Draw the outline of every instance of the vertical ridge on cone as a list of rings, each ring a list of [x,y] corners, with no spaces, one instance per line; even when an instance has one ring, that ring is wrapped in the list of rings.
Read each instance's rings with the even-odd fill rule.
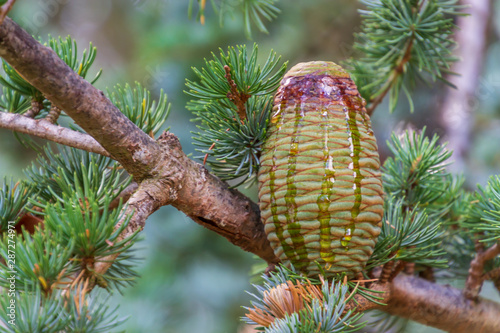
[[[317,61],[297,64],[284,76],[275,98],[268,138],[263,148],[259,173],[259,201],[266,232],[277,257],[286,265],[293,264],[295,268],[309,275],[320,274],[319,264],[327,276],[346,271],[350,277],[361,270],[373,251],[379,233],[383,212],[383,194],[377,145],[365,107],[365,102],[360,96],[356,86],[347,73],[339,66],[331,62]]]

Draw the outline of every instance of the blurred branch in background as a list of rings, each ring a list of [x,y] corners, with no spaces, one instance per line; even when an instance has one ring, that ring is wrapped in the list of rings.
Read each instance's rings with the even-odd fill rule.
[[[458,17],[457,24],[459,29],[456,33],[456,40],[459,46],[456,53],[461,60],[452,66],[452,71],[461,75],[448,78],[456,88],[448,88],[444,100],[441,111],[441,121],[446,133],[449,149],[453,151],[454,163],[450,165],[451,171],[463,171],[465,166],[465,158],[469,149],[471,132],[473,124],[472,117],[473,107],[479,79],[483,65],[487,32],[492,5],[490,0],[462,0],[462,4],[468,6],[467,12],[471,15]]]

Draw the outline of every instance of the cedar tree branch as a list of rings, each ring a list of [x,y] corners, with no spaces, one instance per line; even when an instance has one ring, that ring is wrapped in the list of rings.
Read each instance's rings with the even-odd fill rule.
[[[0,112],[0,128],[10,129],[10,130],[35,136],[55,142],[64,145],[107,156],[110,154],[93,138],[87,134],[78,132],[67,128],[52,124],[52,123],[44,119],[35,120],[33,119],[19,114]]]
[[[0,55],[31,84],[44,94],[53,104],[62,109],[81,127],[104,147],[134,178],[142,187],[147,185],[148,193],[157,206],[170,204],[182,211],[196,222],[226,237],[229,241],[245,250],[253,253],[270,263],[278,262],[265,234],[258,206],[236,190],[229,189],[227,184],[209,173],[203,166],[189,159],[182,151],[179,141],[173,134],[165,133],[156,142],[125,117],[104,94],[71,70],[53,51],[39,43],[7,17],[0,27]],[[140,218],[137,222],[129,225],[141,229],[145,222]],[[151,214],[157,207],[145,210]]]
[[[443,286],[417,277],[399,274],[390,285],[387,306],[376,308],[388,313],[410,319],[432,327],[455,333],[485,332],[498,332],[500,325],[500,304],[480,297],[475,301],[467,299],[460,290],[447,285]]]
[[[372,100],[366,108],[368,115],[372,116],[373,113],[378,105],[381,103],[396,81],[403,73],[406,65],[411,58],[411,52],[413,47],[415,35],[414,34],[407,44],[405,49],[405,53],[393,70],[388,80],[385,84],[385,88],[381,91],[377,97]]]
[[[155,141],[145,133],[139,130],[105,95],[76,73],[59,58],[53,50],[42,45],[10,19],[6,17],[0,28],[0,56],[6,60],[22,77],[35,87],[49,100],[56,106],[64,111],[82,128],[99,142],[110,154],[115,159],[138,181],[151,175],[151,169],[159,157],[159,148]]]
[[[24,77],[58,107],[62,109],[103,146],[139,183],[139,188],[129,199],[125,211],[134,213],[122,238],[142,228],[148,216],[164,204],[171,204],[204,226],[223,235],[236,245],[256,254],[271,263],[277,260],[265,236],[257,205],[235,190],[228,189],[227,184],[209,174],[203,166],[190,160],[183,152],[179,142],[173,134],[165,133],[155,142],[132,123],[99,91],[72,71],[53,51],[41,45],[8,18],[0,26],[0,55]],[[467,300],[460,290],[446,286],[441,286],[419,278],[400,274],[390,284],[372,284],[371,288],[387,292],[383,296],[386,307],[372,307],[455,333],[468,332],[495,332],[500,326],[500,304],[479,298],[475,301]],[[95,268],[100,273],[106,270],[105,263],[100,262]],[[361,303],[358,310],[369,309]]]
[[[491,260],[498,256],[500,253],[500,240],[491,247],[485,251],[478,249],[475,258],[471,261],[467,279],[464,290],[464,295],[469,299],[473,300],[477,298],[481,289],[483,282],[484,265],[486,261]]]

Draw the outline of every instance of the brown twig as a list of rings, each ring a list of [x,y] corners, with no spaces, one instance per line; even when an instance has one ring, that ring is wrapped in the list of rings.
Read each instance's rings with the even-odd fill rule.
[[[31,108],[27,110],[24,114],[24,116],[31,118],[35,118],[43,108],[43,104],[42,101],[32,98],[31,103]]]
[[[50,110],[48,114],[45,118],[45,119],[53,124],[55,124],[57,121],[60,115],[62,110],[56,106],[54,105],[52,105]]]
[[[390,276],[388,281],[391,282],[392,282],[397,275],[402,272],[405,267],[407,263],[408,262],[402,261],[398,261],[397,265],[396,266]]]
[[[9,12],[14,4],[16,0],[8,0],[5,4],[0,7],[0,25],[2,24],[6,16]]]
[[[500,254],[500,241],[499,241],[485,251],[480,248],[476,248],[476,254],[475,258],[471,261],[467,279],[463,292],[465,297],[469,299],[473,300],[477,299],[483,283],[484,279],[483,280],[484,265],[486,261],[493,259]]]
[[[367,113],[371,116],[376,108],[383,100],[392,87],[393,84],[404,71],[405,66],[411,58],[411,53],[414,41],[414,37],[413,35],[407,44],[405,52],[399,63],[396,66],[391,73],[388,80],[385,85],[385,87],[382,91],[376,98],[371,101],[369,105],[366,109]]]
[[[55,125],[44,119],[35,120],[31,118],[21,115],[12,113],[0,112],[0,127],[14,131],[31,135],[55,142],[57,143],[110,157],[110,155],[94,138],[87,134],[75,131],[61,126]]]
[[[383,265],[382,271],[381,271],[379,280],[381,284],[388,282],[393,271],[394,265],[395,264],[394,260],[391,260]]]
[[[237,86],[231,76],[230,70],[229,66],[225,65],[224,68],[226,74],[225,76],[229,84],[230,88],[230,92],[227,93],[227,98],[234,103],[237,107],[240,120],[244,120],[246,117],[246,109],[245,104],[247,100],[252,96],[250,95],[239,91]]]

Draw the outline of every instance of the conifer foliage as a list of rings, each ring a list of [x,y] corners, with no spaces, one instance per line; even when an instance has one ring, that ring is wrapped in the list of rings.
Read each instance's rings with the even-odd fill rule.
[[[0,287],[8,290],[12,282],[11,272],[15,271],[18,327],[11,326],[6,312],[0,310],[0,332],[108,332],[116,330],[123,320],[106,305],[107,292],[129,287],[137,277],[132,246],[138,239],[138,233],[126,238],[119,237],[131,218],[123,215],[125,204],[120,195],[133,180],[112,158],[61,146],[40,148],[32,144],[40,156],[25,172],[26,181],[4,179],[0,191]],[[492,176],[487,186],[472,193],[462,188],[463,178],[446,172],[451,153],[436,135],[429,138],[425,130],[394,133],[387,144],[393,154],[385,162],[382,169],[385,198],[382,228],[376,247],[363,272],[352,281],[342,274],[328,282],[321,276],[305,277],[290,267],[278,266],[275,271],[263,276],[244,319],[248,323],[260,325],[259,331],[272,333],[301,332],[358,332],[367,324],[352,305],[356,297],[362,297],[372,303],[381,304],[381,295],[371,287],[377,284],[390,283],[400,272],[465,275],[471,260],[479,260],[476,251],[478,243],[486,254],[500,247],[500,177]],[[186,106],[193,113],[198,129],[193,139],[199,153],[198,160],[231,186],[252,185],[259,168],[260,149],[267,135],[274,95],[288,65],[272,50],[265,61],[259,63],[257,44],[250,50],[241,44],[213,56],[201,69],[192,68],[198,79],[186,81],[187,93],[192,99]],[[361,52],[360,58],[344,60],[372,112],[388,93],[392,111],[402,92],[411,100],[411,88],[418,78],[444,80],[452,61],[454,17],[463,13],[456,0],[362,0],[362,26],[355,45]],[[163,129],[170,110],[166,95],[162,92],[158,100],[153,102],[148,91],[138,84],[116,86],[108,91],[108,97],[133,123],[153,138]],[[0,101],[0,111],[58,123],[59,116],[65,115],[4,60],[4,74],[0,79],[4,91]],[[240,1],[213,1],[213,7],[222,15],[241,6],[248,37],[253,23],[260,31],[267,31],[262,19],[273,20],[279,11],[271,0],[244,0]],[[83,78],[89,77],[97,51],[91,46],[79,55],[75,40],[49,37],[46,45]],[[468,282],[474,288],[490,278],[500,287],[500,261],[496,255],[481,261],[479,277]],[[374,324],[384,328],[407,323],[383,314]],[[114,256],[113,266],[103,274],[97,274],[95,265]],[[205,19],[206,1],[200,0],[198,17],[202,24]],[[0,305],[4,310],[9,304],[8,293],[1,292]],[[102,73],[98,70],[90,81],[94,83]],[[16,247],[15,262],[10,247],[14,242]],[[70,129],[82,131],[68,119]],[[30,143],[26,136],[21,141]]]

